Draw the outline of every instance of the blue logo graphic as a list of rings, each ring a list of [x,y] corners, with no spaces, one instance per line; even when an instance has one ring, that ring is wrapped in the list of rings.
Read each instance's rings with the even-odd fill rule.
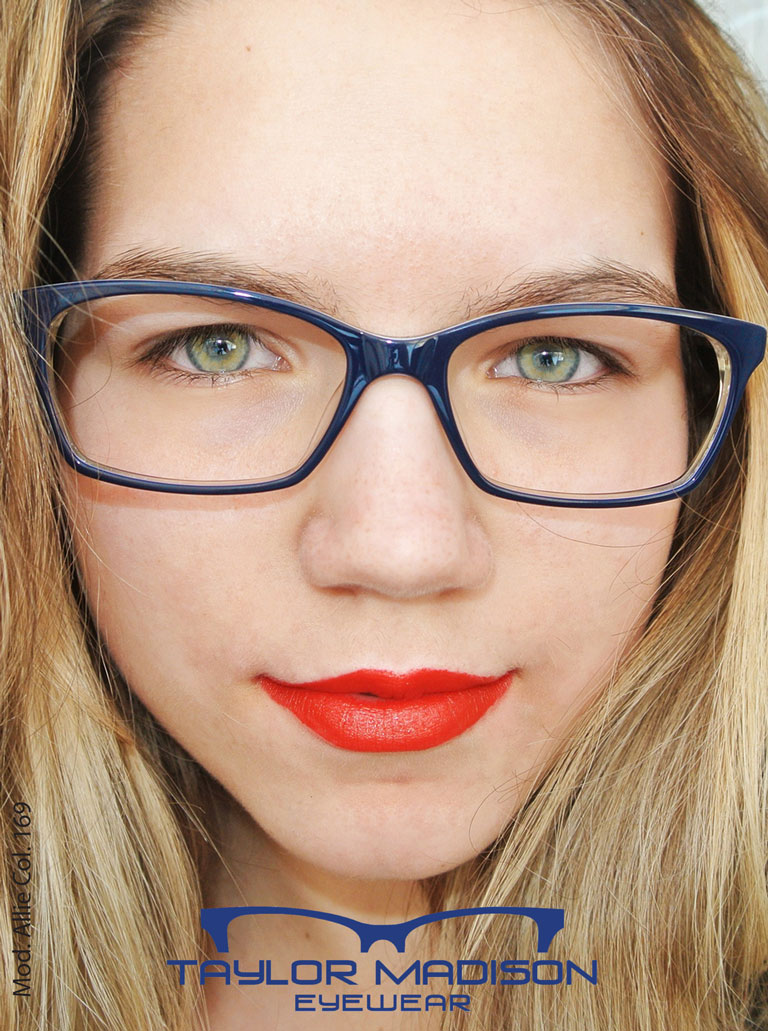
[[[232,920],[240,916],[266,914],[283,914],[303,916],[344,925],[354,931],[359,936],[361,952],[365,954],[376,941],[386,941],[394,945],[398,952],[404,953],[407,936],[416,928],[426,924],[454,918],[490,914],[520,915],[532,919],[537,926],[537,952],[547,952],[555,935],[564,927],[564,910],[559,908],[525,907],[481,907],[444,911],[415,918],[405,922],[389,924],[373,924],[326,912],[296,908],[260,906],[227,907],[205,908],[200,911],[202,929],[209,933],[219,953],[229,953],[228,929]]]

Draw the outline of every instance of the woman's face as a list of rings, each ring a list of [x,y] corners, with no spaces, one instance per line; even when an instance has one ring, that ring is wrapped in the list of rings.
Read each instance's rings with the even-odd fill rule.
[[[413,380],[392,376],[370,384],[330,452],[305,482],[283,491],[237,497],[181,497],[103,485],[68,474],[82,566],[92,609],[115,660],[135,693],[184,747],[223,784],[282,854],[339,875],[416,879],[449,869],[478,853],[500,833],[543,765],[565,739],[568,723],[607,681],[618,660],[642,631],[666,564],[677,513],[677,503],[616,510],[551,509],[494,498],[475,488],[456,461],[425,390]],[[174,16],[160,34],[141,43],[113,76],[101,119],[95,195],[86,235],[84,275],[157,273],[156,252],[182,269],[190,254],[214,257],[361,328],[388,336],[421,335],[487,310],[530,277],[556,277],[562,286],[541,300],[658,300],[616,280],[618,266],[656,277],[674,293],[673,203],[665,169],[639,116],[586,30],[548,6],[381,0],[216,0]],[[438,744],[372,751],[322,737],[263,689],[261,676],[301,684],[364,669],[404,673],[425,668],[506,679],[504,692],[474,724]],[[598,269],[587,294],[571,274]],[[348,697],[344,705],[382,705]]]

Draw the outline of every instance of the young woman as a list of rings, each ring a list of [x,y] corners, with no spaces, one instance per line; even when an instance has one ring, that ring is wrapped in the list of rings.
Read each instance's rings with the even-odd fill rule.
[[[3,1027],[25,1029],[345,1028],[714,1029],[760,1027],[768,945],[765,869],[768,404],[762,355],[768,307],[768,183],[762,110],[750,82],[707,18],[692,3],[589,0],[533,5],[214,1],[176,3],[5,0],[2,79],[3,777],[6,824]],[[414,934],[402,956],[384,941],[365,952],[349,925],[284,914],[236,919],[223,955],[200,930],[200,906],[304,908],[376,925],[477,906],[561,908],[565,919],[541,966],[531,922],[510,914],[445,920]],[[433,960],[451,975],[381,987],[375,973]],[[241,972],[270,960],[274,984],[237,984]],[[319,986],[283,972],[329,961]],[[206,957],[233,964],[227,978],[197,976]],[[572,962],[596,977],[558,977]],[[459,979],[460,959],[486,975]]]

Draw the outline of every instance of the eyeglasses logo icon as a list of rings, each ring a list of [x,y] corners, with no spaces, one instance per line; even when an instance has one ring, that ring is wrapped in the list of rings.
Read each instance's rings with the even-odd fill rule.
[[[411,932],[423,925],[460,917],[488,915],[519,915],[533,920],[537,929],[537,952],[547,952],[555,935],[564,927],[564,910],[560,908],[530,907],[478,907],[445,911],[429,914],[400,923],[384,924],[369,923],[327,912],[288,907],[256,906],[201,908],[201,926],[211,937],[218,952],[226,954],[229,950],[228,928],[232,920],[241,916],[283,914],[307,917],[343,925],[354,931],[359,936],[361,953],[367,953],[376,941],[388,941],[401,953],[405,952],[406,941]]]

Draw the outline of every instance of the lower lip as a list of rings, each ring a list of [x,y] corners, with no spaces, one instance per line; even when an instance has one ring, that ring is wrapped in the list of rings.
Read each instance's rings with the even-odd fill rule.
[[[356,694],[312,690],[261,677],[257,681],[275,702],[291,712],[300,722],[331,744],[347,750],[365,752],[419,751],[435,747],[461,735],[481,719],[494,703],[503,696],[514,675],[513,671],[491,682],[478,677],[476,685],[457,690],[424,694],[414,698],[379,698]]]

